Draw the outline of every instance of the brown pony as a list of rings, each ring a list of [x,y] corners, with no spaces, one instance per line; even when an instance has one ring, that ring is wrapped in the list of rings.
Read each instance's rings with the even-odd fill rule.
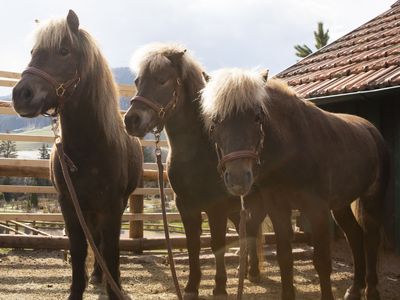
[[[121,219],[129,196],[136,187],[142,173],[142,155],[139,141],[128,136],[124,130],[122,119],[119,110],[119,99],[116,86],[110,68],[93,39],[85,30],[79,28],[78,16],[71,10],[66,19],[54,20],[41,26],[37,34],[31,60],[21,79],[13,90],[13,102],[15,110],[23,117],[35,117],[55,110],[59,114],[62,142],[65,153],[78,169],[70,174],[78,196],[80,205],[96,244],[99,248],[115,281],[120,285],[119,262],[119,242]],[[87,252],[87,242],[77,218],[63,177],[55,148],[53,148],[51,163],[51,178],[58,192],[58,197],[70,242],[70,250],[72,262],[72,282],[69,299],[81,299],[87,283],[85,264]],[[95,284],[102,281],[102,272],[96,261],[91,279]],[[117,298],[112,290],[107,286],[110,299]]]
[[[204,131],[200,111],[199,92],[204,87],[203,70],[197,61],[182,47],[178,45],[162,44],[153,44],[138,50],[134,56],[134,68],[137,75],[136,84],[138,92],[125,116],[126,130],[132,135],[141,137],[155,128],[165,126],[169,141],[170,147],[168,162],[168,174],[170,182],[177,196],[176,204],[181,215],[186,234],[190,268],[189,277],[185,290],[185,299],[197,299],[201,274],[199,258],[200,246],[201,225],[202,221],[201,212],[207,212],[211,233],[211,247],[216,259],[216,269],[214,295],[223,296],[227,295],[226,288],[227,277],[224,260],[226,227],[228,216],[237,227],[239,223],[239,198],[230,196],[227,192],[216,169],[218,161],[213,146],[209,141],[208,134]],[[260,274],[255,240],[259,226],[265,216],[265,210],[254,192],[248,206],[252,212],[252,218],[247,224],[249,240],[249,280],[258,280]]]
[[[369,122],[356,116],[330,113],[322,110],[310,103],[298,98],[283,82],[273,79],[266,84],[266,78],[253,72],[236,69],[225,69],[214,73],[202,94],[202,107],[207,131],[212,127],[212,135],[222,159],[225,184],[232,195],[246,194],[253,185],[261,191],[276,233],[278,257],[282,281],[282,299],[294,299],[293,274],[293,259],[290,241],[292,236],[291,209],[298,208],[305,214],[311,225],[314,250],[313,262],[320,279],[321,299],[333,299],[330,280],[331,268],[329,221],[329,211],[331,211],[337,223],[344,230],[353,254],[354,264],[354,282],[346,292],[345,299],[360,299],[364,287],[367,299],[380,299],[377,287],[378,280],[376,268],[384,199],[389,175],[389,157],[384,141],[378,130]],[[359,218],[354,217],[350,204],[359,198],[360,213]],[[256,167],[258,158],[261,165]]]

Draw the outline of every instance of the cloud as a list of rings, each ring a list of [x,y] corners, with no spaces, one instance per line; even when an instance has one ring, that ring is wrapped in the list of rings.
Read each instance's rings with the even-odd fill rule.
[[[59,1],[45,0],[29,1],[15,0],[9,2],[6,9],[0,11],[0,36],[3,42],[0,48],[0,70],[20,71],[28,62],[30,46],[25,37],[34,29],[34,20],[66,15],[69,8],[73,8],[78,13],[82,26],[95,36],[112,66],[127,66],[131,55],[137,47],[149,42],[160,41],[175,41],[187,45],[209,70],[224,67],[256,67],[269,68],[272,74],[280,71],[294,63],[296,59],[293,48],[293,44],[304,43],[313,45],[313,32],[318,21],[323,21],[331,34],[331,41],[350,31],[389,8],[395,0],[356,0],[352,1],[342,0],[333,1],[325,0],[283,0],[279,1],[267,0],[201,0],[189,1],[185,0],[103,1]]]

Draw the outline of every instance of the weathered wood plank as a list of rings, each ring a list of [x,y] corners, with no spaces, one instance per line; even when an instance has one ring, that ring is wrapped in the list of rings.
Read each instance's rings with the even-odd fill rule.
[[[56,192],[55,188],[52,186],[33,186],[13,185],[0,185],[0,192],[17,193],[32,193],[51,194],[55,194]],[[159,195],[159,189],[157,188],[136,188],[132,195]],[[166,188],[165,193],[170,196],[173,196],[173,190],[170,188]]]
[[[48,233],[32,227],[23,223],[12,220],[7,221],[12,224],[15,224],[26,229],[30,230],[32,232],[46,236],[50,236],[52,235]]]
[[[34,135],[20,134],[0,133],[0,140],[18,141],[21,142],[39,142],[52,144],[54,141],[54,136],[42,135]],[[153,140],[140,140],[142,147],[147,146],[153,146],[155,145],[155,141]],[[160,146],[163,147],[168,147],[168,142],[164,140],[165,141],[160,141]]]
[[[14,87],[18,81],[16,80],[8,80],[0,79],[0,86],[7,87]]]
[[[4,78],[13,79],[19,80],[21,76],[20,73],[5,71],[0,71],[0,77]]]
[[[64,221],[61,213],[8,213],[0,212],[0,220],[7,221],[11,220],[18,221],[33,221],[56,222],[62,222]],[[122,222],[141,221],[161,221],[162,217],[161,213],[124,213],[122,217]],[[168,221],[180,221],[181,219],[179,213],[167,213]],[[202,213],[203,219],[206,219],[207,217],[205,213]]]
[[[67,237],[55,237],[33,236],[24,236],[0,234],[0,248],[15,248],[38,249],[69,249],[69,241]],[[130,239],[123,238],[125,239],[120,239],[120,250],[125,251],[132,251],[137,252],[145,250],[157,250],[166,249],[165,238],[154,238],[148,239],[146,238]],[[186,248],[186,237],[171,237],[171,244],[174,249],[182,249]],[[299,232],[294,233],[293,242],[300,243],[309,242],[309,235]],[[232,246],[237,245],[238,240],[238,236],[228,234],[226,237],[226,244]],[[211,247],[211,236],[201,236],[201,248]],[[274,233],[265,233],[264,237],[266,244],[272,244],[276,242]]]
[[[20,159],[0,158],[0,176],[4,176],[25,177],[44,178],[49,179],[49,160],[38,160]],[[144,180],[157,180],[158,172],[155,164],[148,163],[144,165]],[[164,172],[164,179],[168,180],[167,172]]]

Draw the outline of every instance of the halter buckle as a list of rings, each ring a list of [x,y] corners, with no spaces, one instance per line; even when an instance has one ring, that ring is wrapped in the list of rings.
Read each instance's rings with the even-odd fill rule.
[[[165,116],[166,112],[164,107],[160,107],[159,113],[158,114],[161,119],[163,119]]]
[[[65,87],[64,89],[64,84],[60,84],[59,87],[57,87],[55,91],[56,91],[56,95],[59,97],[63,97],[66,91]]]

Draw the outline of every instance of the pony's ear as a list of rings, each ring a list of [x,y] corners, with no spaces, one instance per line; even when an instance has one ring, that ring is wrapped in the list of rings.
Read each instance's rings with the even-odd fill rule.
[[[67,16],[67,22],[68,26],[72,32],[77,34],[79,31],[79,19],[75,12],[73,10],[69,10],[69,12]]]
[[[167,56],[167,57],[173,64],[177,65],[180,61],[184,54],[186,53],[187,49],[184,50],[179,52],[177,52],[172,54]]]
[[[205,81],[208,82],[209,81],[211,77],[205,72],[203,70],[202,74]]]
[[[268,78],[269,71],[270,70],[266,69],[262,71],[261,71],[260,75],[261,75],[264,81],[267,82]]]

